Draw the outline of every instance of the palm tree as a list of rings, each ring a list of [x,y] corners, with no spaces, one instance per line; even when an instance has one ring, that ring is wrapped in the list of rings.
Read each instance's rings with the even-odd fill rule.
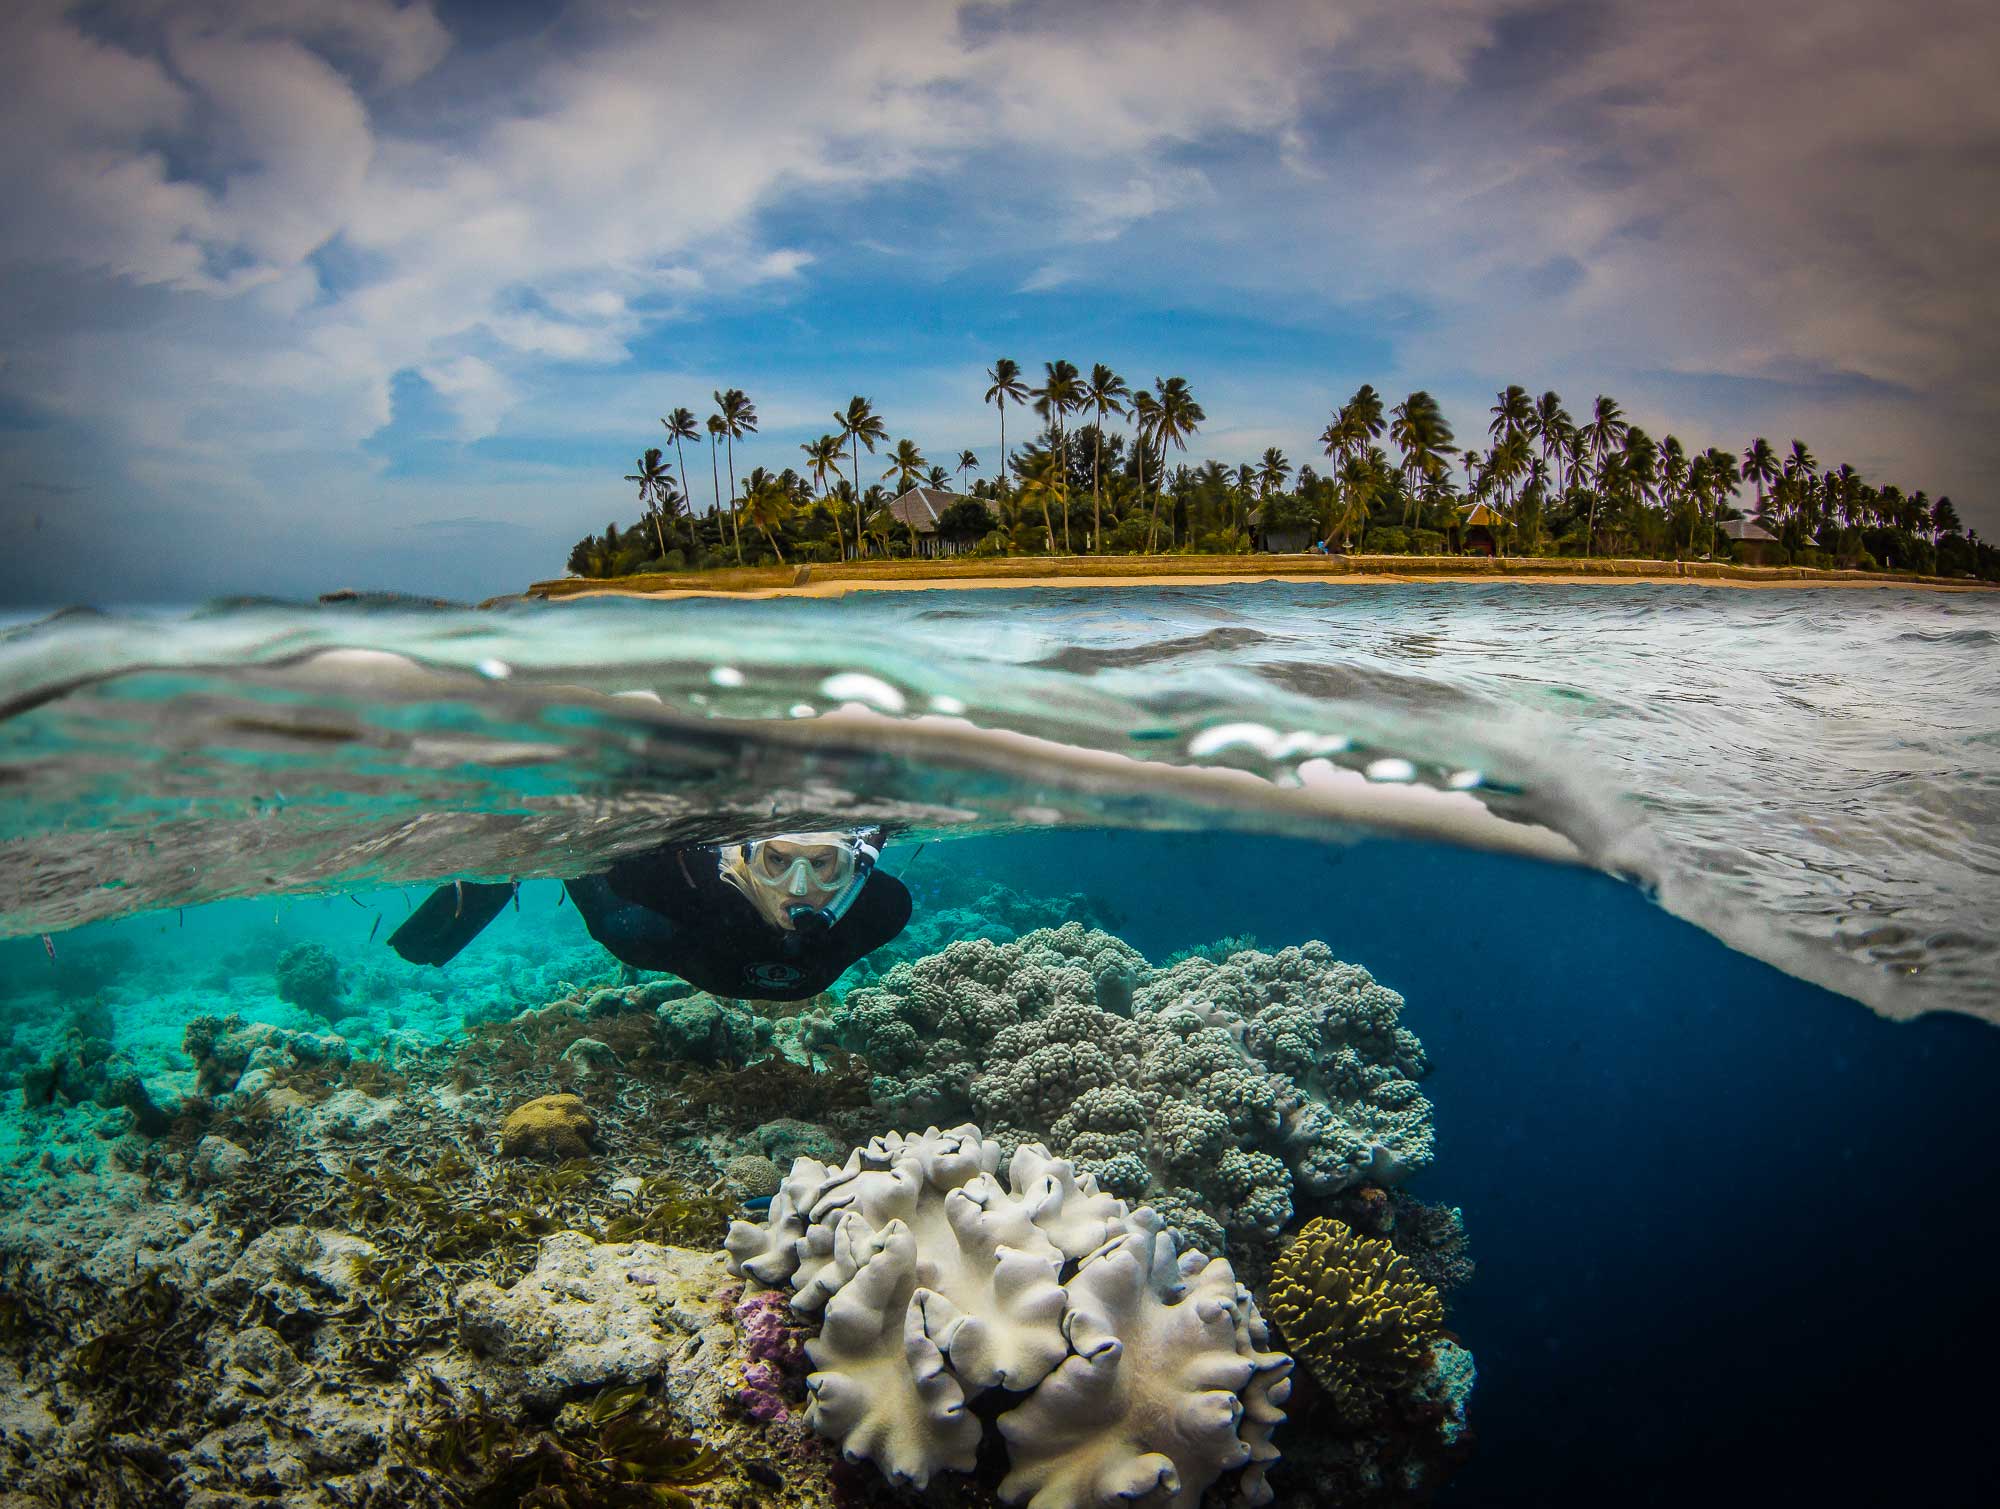
[[[924,480],[929,487],[941,491],[949,490],[951,473],[943,464],[932,464]]]
[[[731,508],[734,544],[738,564],[742,563],[740,528],[735,519],[737,503],[736,476],[733,463],[733,440],[758,430],[758,418],[753,404],[742,390],[732,389],[713,394],[722,422],[732,479]]]
[[[1172,378],[1156,378],[1154,385],[1158,393],[1152,426],[1153,434],[1162,451],[1162,469],[1169,447],[1186,451],[1186,441],[1206,418],[1205,412],[1194,398],[1185,378],[1177,376]],[[1156,479],[1148,549],[1155,549],[1157,541],[1161,479]]]
[[[781,564],[786,560],[775,533],[788,520],[796,506],[790,489],[781,478],[770,477],[760,468],[751,478],[752,485],[746,491],[742,508],[743,516],[766,537]]]
[[[1005,439],[1004,407],[1008,401],[1024,405],[1028,397],[1028,389],[1021,379],[1019,364],[1011,359],[1000,358],[987,373],[990,385],[985,394],[985,401],[996,405],[1000,418],[1000,452],[997,470],[997,485],[1004,486],[1008,467]]]
[[[1139,494],[1142,503],[1146,495],[1146,471],[1147,450],[1155,435],[1159,413],[1159,404],[1150,390],[1142,388],[1134,393],[1130,401],[1130,412],[1134,422],[1134,448],[1137,462]]]
[[[1095,432],[1093,466],[1093,549],[1102,553],[1100,474],[1101,470],[1102,430],[1108,416],[1114,413],[1122,417],[1127,413],[1125,402],[1131,395],[1127,382],[1104,363],[1096,363],[1082,393],[1082,407],[1094,409],[1097,417]]]
[[[1583,429],[1596,471],[1595,483],[1587,524],[1586,555],[1594,554],[1594,523],[1598,500],[1604,490],[1606,461],[1620,446],[1629,428],[1619,405],[1608,396],[1599,395],[1594,403],[1592,420]]]
[[[1414,484],[1420,477],[1424,483],[1433,485],[1448,466],[1446,458],[1454,452],[1454,435],[1435,398],[1426,391],[1417,390],[1392,410],[1393,422],[1389,428],[1390,437],[1404,453],[1402,470]],[[1416,493],[1413,486],[1411,496],[1414,503]]]
[[[627,474],[624,480],[638,484],[638,496],[642,507],[653,519],[661,557],[667,554],[658,508],[663,500],[664,491],[671,486],[671,474],[664,465],[662,449],[649,447],[635,464],[637,469],[634,474]]]
[[[1294,469],[1278,447],[1270,447],[1264,452],[1256,471],[1256,478],[1260,503],[1274,489],[1281,491]]]
[[[720,508],[718,442],[726,427],[721,416],[712,414],[706,422],[706,429],[711,445],[713,498],[712,513],[719,512]]]
[[[842,440],[852,445],[855,485],[859,489],[859,448],[864,444],[872,455],[877,442],[887,438],[886,424],[873,412],[871,401],[861,396],[852,396],[845,412],[835,412],[833,417],[840,426]],[[857,559],[861,553],[862,527],[861,499],[856,497]]]
[[[1757,490],[1757,515],[1762,516],[1765,511],[1767,485],[1777,480],[1780,470],[1777,458],[1766,438],[1758,437],[1744,450],[1739,475],[1743,480],[1753,482]]]
[[[1671,541],[1673,517],[1686,494],[1689,481],[1691,466],[1681,441],[1670,433],[1660,442],[1658,469],[1661,495],[1669,520],[1669,537]],[[1688,544],[1692,547],[1692,530]]]
[[[801,444],[799,448],[807,457],[809,470],[820,493],[824,498],[828,471],[840,476],[841,444],[840,438],[830,434],[824,434],[815,440]]]
[[[1078,369],[1066,360],[1045,363],[1045,380],[1043,386],[1029,391],[1036,401],[1035,410],[1053,429],[1059,463],[1067,475],[1066,418],[1068,412],[1082,405],[1084,392]],[[1071,554],[1068,514],[1064,512],[1064,551]]]
[[[1802,440],[1792,439],[1789,455],[1784,462],[1784,470],[1787,475],[1802,476],[1811,479],[1816,476],[1817,462]]]
[[[963,491],[965,473],[970,472],[976,473],[981,466],[975,452],[970,449],[962,449],[955,469],[959,478],[959,488]]]
[[[684,498],[692,499],[686,476],[684,456],[680,443],[685,439],[698,439],[700,433],[694,412],[684,407],[678,407],[661,420],[675,448],[680,474],[680,489]]]
[[[1497,442],[1516,432],[1527,433],[1534,421],[1535,411],[1527,393],[1519,384],[1509,385],[1497,395],[1497,402],[1489,412],[1494,416],[1489,426],[1489,436]]]
[[[1053,553],[1055,542],[1053,524],[1052,505],[1066,513],[1067,503],[1066,477],[1059,458],[1053,447],[1046,449],[1032,446],[1018,467],[1023,498],[1039,504],[1044,517],[1046,548]]]
[[[907,490],[923,475],[928,463],[915,442],[906,438],[897,442],[896,447],[890,458],[890,464],[883,474],[885,480],[892,476],[896,478],[899,493]]]

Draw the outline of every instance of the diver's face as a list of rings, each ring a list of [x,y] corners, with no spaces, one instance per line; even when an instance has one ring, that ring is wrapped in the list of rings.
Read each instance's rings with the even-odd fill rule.
[[[855,876],[856,860],[852,839],[843,833],[812,833],[781,836],[742,845],[739,869],[747,897],[772,924],[787,929],[826,923],[826,909],[844,894]]]

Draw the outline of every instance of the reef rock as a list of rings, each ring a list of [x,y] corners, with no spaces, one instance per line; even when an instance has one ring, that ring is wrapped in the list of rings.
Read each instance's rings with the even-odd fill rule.
[[[725,1243],[730,1269],[755,1289],[789,1288],[794,1312],[824,1316],[820,1335],[808,1342],[808,1422],[853,1459],[871,1461],[894,1482],[920,1488],[939,1472],[973,1467],[983,1430],[968,1402],[995,1388],[1027,1399],[997,1416],[1016,1463],[1002,1494],[1040,1509],[1082,1509],[1138,1497],[1189,1509],[1224,1471],[1247,1467],[1238,1494],[1249,1505],[1270,1501],[1262,1473],[1289,1386],[1290,1358],[1265,1349],[1266,1326],[1225,1260],[1180,1251],[1153,1211],[1129,1207],[1037,1144],[1018,1147],[1000,1181],[1001,1145],[970,1125],[913,1136],[890,1134],[853,1151],[841,1167],[798,1158],[762,1222],[736,1221]]]
[[[363,1271],[378,1255],[374,1244],[346,1232],[293,1225],[270,1229],[249,1243],[226,1270],[206,1283],[205,1296],[211,1305],[223,1310],[240,1309],[256,1296],[281,1315],[310,1318],[329,1315],[346,1309],[360,1297]]]
[[[579,1232],[561,1232],[542,1239],[534,1269],[507,1289],[481,1279],[459,1289],[455,1301],[459,1335],[466,1347],[498,1372],[502,1392],[537,1403],[552,1404],[580,1389],[643,1381],[660,1375],[686,1339],[728,1319],[718,1295],[728,1285],[720,1256],[645,1242],[595,1243]]]
[[[1004,944],[974,939],[893,969],[877,986],[853,990],[833,1011],[827,1030],[876,1069],[871,1098],[886,1109],[929,1116],[977,1115],[1005,1146],[1040,1138],[1116,1194],[1149,1204],[1193,1239],[1219,1250],[1230,1237],[1274,1238],[1292,1218],[1296,1191],[1327,1197],[1366,1180],[1388,1185],[1429,1164],[1433,1153],[1431,1108],[1415,1084],[1429,1069],[1420,1042],[1397,1023],[1403,999],[1316,942],[1270,954],[1244,949],[1222,961],[1196,954],[1159,970],[1117,938],[1070,923]]]

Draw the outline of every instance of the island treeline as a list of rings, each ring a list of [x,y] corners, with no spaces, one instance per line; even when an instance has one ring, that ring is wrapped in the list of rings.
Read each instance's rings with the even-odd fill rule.
[[[1034,386],[1015,360],[1001,358],[988,370],[984,401],[995,409],[1003,474],[988,478],[970,449],[933,458],[913,438],[894,439],[869,398],[854,396],[818,438],[801,444],[798,465],[738,473],[733,445],[759,429],[755,403],[740,389],[717,390],[705,421],[683,406],[662,417],[666,444],[646,450],[624,481],[637,487],[639,519],[578,540],[567,561],[570,572],[591,578],[725,566],[923,555],[1234,554],[1259,550],[1710,559],[2000,578],[2000,551],[1965,528],[1951,499],[1866,479],[1849,464],[1825,465],[1798,439],[1781,449],[1759,436],[1737,451],[1650,435],[1606,395],[1574,414],[1559,394],[1510,385],[1496,394],[1483,439],[1463,444],[1432,394],[1419,390],[1392,404],[1366,383],[1331,415],[1309,459],[1296,464],[1277,446],[1236,465],[1188,456],[1207,416],[1184,376],[1135,387],[1108,366],[1049,361]],[[710,489],[689,474],[685,447],[708,440]],[[1030,434],[1008,449],[1009,408],[1034,417]]]

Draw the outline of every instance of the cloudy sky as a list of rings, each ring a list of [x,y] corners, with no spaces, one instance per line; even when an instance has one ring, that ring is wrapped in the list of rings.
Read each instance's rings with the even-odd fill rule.
[[[20,604],[379,586],[480,596],[558,572],[571,540],[635,509],[623,475],[675,404],[707,414],[715,387],[748,389],[765,421],[737,465],[788,465],[855,392],[937,459],[974,447],[990,471],[998,442],[981,375],[993,359],[1107,361],[1135,383],[1182,373],[1210,414],[1192,456],[1245,460],[1272,443],[1308,460],[1330,408],[1365,380],[1392,395],[1430,387],[1463,431],[1481,430],[1497,386],[1557,387],[1578,411],[1606,391],[1652,431],[1737,449],[1758,432],[1955,502],[1982,534],[2000,534],[2000,89],[2000,9],[1986,0],[1130,0],[919,3],[915,0],[580,0],[566,5],[480,0],[9,0],[0,31],[0,599]],[[687,455],[699,501],[708,459]]]

